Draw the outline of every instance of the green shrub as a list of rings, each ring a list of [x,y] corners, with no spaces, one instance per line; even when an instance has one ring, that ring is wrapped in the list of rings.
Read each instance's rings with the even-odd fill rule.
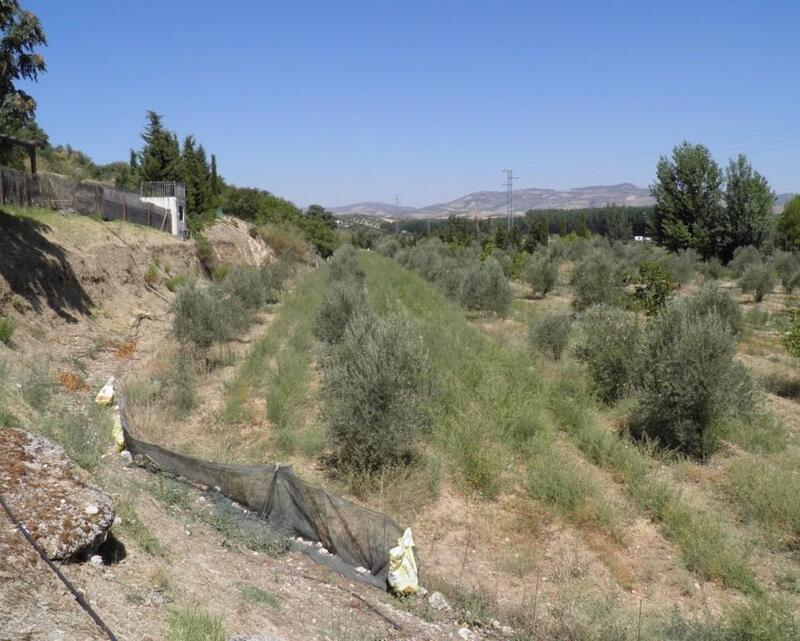
[[[43,411],[47,407],[55,391],[55,383],[48,365],[36,360],[24,373],[21,382],[20,393],[24,401],[35,410]]]
[[[708,279],[718,279],[722,276],[723,266],[719,259],[715,257],[711,257],[698,265],[698,272]]]
[[[639,267],[638,282],[635,287],[634,298],[639,307],[649,316],[653,316],[662,309],[670,298],[673,288],[672,276],[668,270],[657,262],[642,262]]]
[[[761,302],[766,294],[770,293],[774,289],[775,283],[775,278],[773,270],[771,266],[765,263],[750,263],[738,281],[743,293],[752,293],[755,302]]]
[[[16,329],[16,321],[12,318],[0,316],[0,342],[8,346],[12,345],[13,336]]]
[[[404,315],[390,315],[376,320],[367,315],[352,318],[340,342],[323,357],[322,375],[323,414],[340,467],[364,471],[376,470],[389,464],[406,460],[415,449],[416,441],[429,424],[431,375],[431,363],[421,338]]]
[[[222,284],[222,290],[230,296],[238,299],[246,310],[253,311],[259,309],[265,302],[265,293],[263,285],[261,270],[256,267],[243,265],[230,270]]]
[[[167,289],[171,292],[177,292],[178,288],[185,284],[186,280],[185,276],[179,275],[175,275],[165,280],[165,285]]]
[[[764,258],[760,251],[755,247],[749,245],[747,246],[737,247],[728,266],[734,273],[737,277],[741,277],[750,266],[755,264],[764,263]]]
[[[354,280],[358,282],[363,282],[365,278],[365,273],[359,262],[358,252],[351,244],[344,244],[335,251],[328,261],[329,277],[332,282],[341,282],[345,280]]]
[[[714,283],[704,283],[696,294],[685,299],[687,313],[693,317],[700,317],[712,314],[717,315],[727,326],[730,332],[738,339],[741,335],[744,328],[744,321],[739,304],[725,291]]]
[[[778,250],[773,254],[772,263],[774,268],[777,273],[784,291],[788,294],[791,294],[795,288],[800,287],[800,256],[793,252]]]
[[[151,262],[148,266],[145,272],[144,276],[144,280],[146,284],[151,286],[155,285],[158,279],[158,267],[155,262]]]
[[[461,290],[460,301],[463,306],[471,310],[491,312],[504,317],[510,308],[512,295],[507,279],[499,262],[494,257],[489,257],[485,262],[475,264],[468,268],[464,274]]]
[[[178,416],[183,417],[190,413],[196,403],[195,382],[195,365],[191,355],[184,349],[180,349],[176,355],[171,365],[167,378],[171,403],[175,409]]]
[[[635,431],[656,438],[668,447],[674,447],[687,454],[705,459],[715,448],[726,418],[749,412],[754,405],[754,387],[745,367],[735,360],[736,341],[727,323],[715,313],[698,316],[692,313],[689,305],[682,301],[673,301],[659,316],[652,320],[644,337],[640,366],[637,374],[638,412],[634,420]]]
[[[575,266],[571,275],[570,282],[574,292],[573,306],[579,311],[598,304],[618,304],[621,298],[623,281],[620,266],[607,252],[595,250],[578,261]]]
[[[260,267],[261,284],[260,285],[263,289],[263,304],[273,304],[278,302],[281,294],[286,290],[286,283],[292,272],[292,267],[287,261],[278,261],[264,264]]]
[[[315,337],[324,342],[330,344],[335,344],[340,342],[350,320],[357,315],[364,315],[370,313],[363,287],[350,280],[335,282],[329,287],[318,309],[313,329]]]
[[[167,618],[167,624],[169,632],[169,641],[225,641],[226,631],[222,618],[198,607],[176,608],[169,611]]]
[[[275,253],[280,259],[293,262],[304,262],[308,260],[312,250],[300,231],[293,227],[274,224],[266,224],[257,228],[256,233]]]
[[[670,253],[664,260],[664,266],[671,275],[673,280],[679,287],[689,282],[693,277],[697,270],[700,258],[696,251],[692,249],[685,249],[674,253]]]
[[[172,305],[172,310],[174,314],[173,329],[176,338],[183,343],[192,344],[202,349],[207,349],[213,342],[230,340],[241,327],[246,312],[238,298],[223,296],[219,288],[215,287],[200,289],[192,282],[179,289]]]
[[[532,347],[538,351],[547,355],[556,361],[560,359],[569,342],[571,326],[571,315],[551,313],[531,322],[529,329],[529,341]]]
[[[208,274],[210,273],[215,261],[213,247],[210,241],[203,235],[199,232],[194,233],[196,252],[199,261]]]
[[[232,268],[230,265],[218,263],[213,265],[210,271],[211,277],[215,282],[220,282],[226,279],[231,272]]]
[[[390,258],[395,258],[400,250],[400,243],[393,236],[384,236],[377,241],[374,246],[375,251]]]
[[[555,288],[558,279],[559,265],[558,261],[548,254],[544,252],[537,252],[529,259],[527,264],[523,271],[523,279],[531,288],[534,294],[540,294],[544,297]]]
[[[594,393],[603,403],[610,404],[624,397],[632,385],[637,367],[637,355],[641,337],[641,330],[635,314],[606,305],[594,305],[580,315],[581,339],[576,348],[576,355],[586,365]]]
[[[781,338],[782,343],[787,352],[796,357],[800,358],[800,310],[796,309],[789,313],[791,319],[789,329]]]

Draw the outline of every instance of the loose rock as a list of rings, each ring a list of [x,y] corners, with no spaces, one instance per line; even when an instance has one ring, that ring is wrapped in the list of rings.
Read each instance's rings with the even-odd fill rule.
[[[114,504],[109,496],[86,484],[62,448],[43,437],[18,430],[0,427],[0,488],[11,510],[52,559],[63,560],[73,558],[84,559],[92,555],[105,540],[115,517]]]
[[[439,591],[434,591],[427,597],[427,601],[430,607],[435,610],[440,611],[449,610],[451,609],[449,604],[443,595]]]

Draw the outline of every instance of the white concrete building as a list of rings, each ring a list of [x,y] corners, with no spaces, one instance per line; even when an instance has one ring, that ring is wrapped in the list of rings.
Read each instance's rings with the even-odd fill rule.
[[[142,182],[141,187],[141,201],[152,204],[170,211],[171,225],[171,234],[181,238],[187,238],[185,186],[181,183],[175,182]]]

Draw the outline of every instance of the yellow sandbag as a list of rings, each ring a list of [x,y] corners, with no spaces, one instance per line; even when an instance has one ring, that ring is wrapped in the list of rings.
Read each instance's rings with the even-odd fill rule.
[[[388,581],[393,591],[399,594],[415,594],[419,589],[416,560],[413,552],[414,542],[411,529],[407,528],[400,539],[398,539],[398,545],[390,550]]]
[[[111,405],[114,398],[114,386],[115,380],[113,375],[105,384],[98,393],[94,401],[99,405]]]
[[[112,418],[112,435],[116,449],[119,453],[125,449],[125,444],[124,435],[122,427],[122,420],[119,407],[115,405]]]

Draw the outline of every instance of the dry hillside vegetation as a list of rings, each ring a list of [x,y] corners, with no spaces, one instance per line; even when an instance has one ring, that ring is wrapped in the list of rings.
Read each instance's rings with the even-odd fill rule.
[[[408,639],[505,636],[523,639],[790,639],[800,586],[798,477],[798,364],[779,344],[794,297],[775,288],[756,304],[725,271],[716,282],[743,316],[735,357],[756,380],[755,407],[746,420],[726,414],[712,441],[685,441],[698,452],[690,456],[629,434],[641,409],[624,370],[626,346],[663,306],[657,286],[638,296],[638,311],[591,307],[598,290],[575,283],[583,256],[596,260],[591,275],[611,268],[619,257],[585,240],[564,248],[554,270],[543,261],[520,281],[505,285],[502,255],[476,266],[467,252],[449,264],[443,249],[387,256],[344,248],[321,269],[295,263],[288,273],[246,229],[220,227],[205,234],[213,248],[224,238],[227,248],[202,267],[193,246],[144,230],[43,213],[4,216],[2,223],[44,253],[42,269],[60,269],[71,294],[63,297],[43,283],[28,288],[5,273],[2,313],[17,323],[9,346],[0,346],[2,421],[48,434],[63,444],[93,482],[114,497],[122,523],[113,530],[119,544],[104,567],[68,565],[65,572],[89,595],[122,638],[181,638],[220,639],[231,633],[270,633],[281,639]],[[86,417],[93,393],[112,372],[121,378],[134,428],[143,439],[210,460],[246,463],[291,463],[300,476],[380,511],[413,528],[419,549],[422,584],[445,595],[452,609],[436,611],[423,598],[395,599],[332,574],[286,549],[278,538],[252,537],[191,487],[125,466],[112,451],[102,419]],[[690,302],[705,291],[697,266],[683,255],[671,297]],[[354,441],[360,424],[392,429],[391,438]],[[597,353],[591,336],[620,351],[613,367]],[[48,608],[39,621],[71,626],[74,617]],[[556,280],[532,296],[530,282],[549,274]],[[167,280],[192,275],[200,279],[194,289]],[[623,288],[601,292],[604,301],[627,295]],[[368,414],[377,397],[384,403],[381,415]]]
[[[229,341],[216,341],[208,350],[195,350],[174,339],[172,307],[181,288],[195,278],[197,291],[229,291],[238,285],[226,275],[253,277],[259,264],[276,265],[271,249],[241,224],[224,220],[206,231],[212,266],[227,266],[220,284],[207,282],[209,255],[195,246],[148,229],[37,210],[6,210],[1,215],[0,316],[14,321],[10,338],[0,344],[0,424],[44,434],[60,444],[81,468],[81,481],[111,494],[118,518],[108,543],[101,548],[103,564],[67,563],[61,568],[121,639],[226,639],[232,634],[271,635],[284,641],[312,639],[450,639],[462,625],[452,613],[432,612],[423,618],[408,612],[388,595],[335,574],[286,549],[280,538],[257,536],[241,530],[234,515],[213,506],[194,488],[129,466],[113,451],[108,413],[93,404],[95,393],[111,374],[128,389],[135,426],[154,442],[218,460],[282,460],[274,445],[262,389],[251,390],[247,372],[258,366],[264,376],[275,377],[272,367],[279,368],[287,390],[297,393],[290,370],[307,382],[301,390],[312,398],[315,378],[308,359],[294,367],[285,360],[285,340],[308,350],[300,335],[308,326],[294,321],[312,311],[295,293],[320,275],[300,264],[284,303],[266,303],[248,313],[246,327]],[[40,639],[105,638],[3,515],[0,562],[0,637]],[[290,402],[282,413],[303,429],[313,408]],[[194,400],[175,393],[176,382],[185,383]],[[493,629],[473,638],[499,636]],[[282,310],[295,310],[289,323]]]

